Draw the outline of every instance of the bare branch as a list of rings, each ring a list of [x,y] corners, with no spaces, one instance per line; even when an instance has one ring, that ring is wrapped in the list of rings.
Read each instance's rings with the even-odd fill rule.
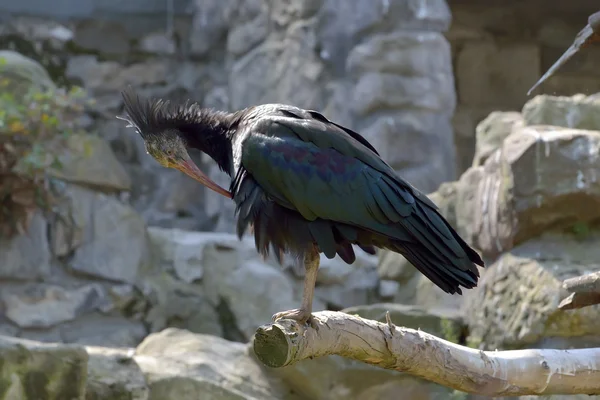
[[[600,12],[591,15],[588,19],[588,23],[576,36],[573,43],[536,83],[534,85],[526,94],[529,95],[540,85],[557,72],[559,68],[563,66],[570,59],[583,48],[587,47],[590,43],[597,43],[600,39]]]
[[[560,302],[558,308],[564,310],[578,309],[592,305],[600,304],[600,271],[577,277],[568,279],[563,282],[563,288],[571,294]]]
[[[302,360],[334,354],[384,368],[405,372],[445,386],[466,392],[490,396],[506,396],[556,394],[600,394],[600,348],[573,350],[522,350],[486,352],[458,345],[417,330],[397,327],[390,321],[382,323],[339,312],[324,311],[313,313],[316,330],[291,320],[281,320],[258,328],[254,340],[254,350],[259,360],[269,367],[281,367],[290,365]]]

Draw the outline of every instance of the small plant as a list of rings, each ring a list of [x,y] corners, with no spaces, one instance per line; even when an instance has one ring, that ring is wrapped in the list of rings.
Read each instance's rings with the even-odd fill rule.
[[[25,91],[21,81],[19,86],[9,78],[2,78],[3,60],[0,58],[0,239],[5,239],[26,232],[31,218],[36,210],[48,211],[52,208],[53,198],[48,172],[52,168],[60,168],[59,151],[65,148],[65,140],[77,130],[76,120],[83,110],[83,93],[78,87],[68,91],[60,89],[37,89],[31,84]]]

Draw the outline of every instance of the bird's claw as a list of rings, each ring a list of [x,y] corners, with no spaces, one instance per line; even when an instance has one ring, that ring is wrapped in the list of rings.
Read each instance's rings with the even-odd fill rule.
[[[308,323],[313,329],[318,330],[318,326],[314,318],[311,313],[304,309],[300,308],[301,309],[295,309],[279,312],[273,315],[272,319],[274,323],[275,322],[280,319],[291,319],[296,321],[300,324],[304,324]]]

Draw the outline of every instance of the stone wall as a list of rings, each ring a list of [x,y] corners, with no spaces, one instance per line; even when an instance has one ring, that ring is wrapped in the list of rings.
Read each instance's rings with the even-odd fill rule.
[[[455,182],[447,183],[430,196],[464,239],[481,252],[486,264],[477,288],[466,292],[464,296],[445,296],[443,301],[462,309],[469,330],[468,345],[482,349],[563,348],[595,347],[599,345],[598,305],[575,310],[558,310],[558,304],[567,295],[561,285],[562,280],[598,270],[598,251],[600,211],[600,172],[598,162],[600,143],[600,102],[597,96],[559,97],[540,95],[526,103],[522,112],[493,112],[478,125],[475,163]],[[379,269],[381,278],[398,282],[403,287],[419,287],[433,304],[440,291],[421,275],[412,275],[412,270],[402,256],[384,250]],[[404,302],[402,291],[398,291],[397,299]]]
[[[584,0],[564,1],[510,0],[504,1],[448,0],[453,16],[451,27],[445,35],[451,44],[458,103],[453,123],[457,147],[458,171],[462,172],[471,165],[475,142],[475,126],[492,111],[520,111],[528,99],[527,91],[570,45],[579,31],[586,25],[588,16],[599,9],[598,3]],[[600,47],[592,46],[576,56],[532,95],[544,93],[555,95],[592,94],[600,91]]]
[[[177,99],[193,99],[208,107],[232,110],[263,102],[282,102],[323,111],[328,117],[362,132],[381,152],[382,156],[418,187],[426,191],[435,190],[440,183],[454,178],[455,152],[451,121],[456,102],[449,44],[442,34],[449,26],[451,16],[445,0],[393,1],[389,2],[322,0],[299,2],[244,1],[240,0],[177,2],[172,14],[158,7],[167,3],[154,2],[146,9],[135,8],[136,1],[121,12],[111,7],[111,2],[88,1],[75,6],[72,18],[25,17],[16,12],[30,4],[0,3],[0,10],[14,11],[10,18],[5,18],[0,30],[0,47],[14,49],[42,63],[59,84],[82,84],[97,101],[90,127],[108,140],[132,178],[131,203],[150,225],[206,230],[231,231],[232,204],[223,204],[216,196],[206,195],[203,188],[177,171],[167,171],[145,154],[138,137],[113,117],[121,112],[122,105],[119,92],[130,83],[146,94]],[[220,171],[208,162],[206,167],[217,181],[225,178]]]
[[[383,152],[387,159],[406,171],[406,175],[427,191],[434,190],[439,182],[434,171],[444,171],[440,176],[446,180],[454,178],[452,170],[442,168],[455,161],[457,174],[463,172],[471,164],[475,140],[475,126],[493,110],[520,111],[527,98],[526,91],[567,47],[598,6],[587,0],[540,2],[536,0],[489,1],[484,4],[475,0],[450,0],[451,19],[444,0],[410,2],[405,0],[377,3],[360,1],[348,6],[332,1],[312,0],[297,9],[292,2],[274,7],[270,1],[212,1],[172,0],[135,1],[126,2],[91,0],[82,1],[64,0],[45,8],[40,0],[13,1],[3,0],[0,4],[0,21],[14,21],[15,16],[27,15],[64,21],[72,30],[55,29],[54,34],[73,38],[70,54],[89,53],[129,65],[134,61],[166,56],[195,61],[184,65],[178,88],[181,94],[215,107],[238,108],[255,101],[282,101],[323,109],[328,115],[365,132]],[[600,90],[598,66],[600,51],[596,45],[577,56],[537,92],[562,95],[579,93],[590,94]],[[392,53],[383,58],[379,52],[387,51],[385,36],[372,35],[389,31],[390,20],[397,29],[443,32],[451,47],[452,70],[449,65],[445,42],[437,35],[416,40],[420,49],[430,48],[429,58],[406,66]],[[419,53],[408,38],[386,36],[397,48],[407,52],[401,57],[416,62]],[[287,61],[280,62],[272,78],[261,76],[260,71],[273,72],[260,66],[260,62],[274,64],[273,59],[308,63],[301,76]],[[424,66],[431,83],[418,79],[398,81],[387,75],[395,69],[405,76]],[[429,14],[416,23],[397,13],[418,8],[413,4],[426,3]],[[453,113],[454,141],[450,139],[446,118],[428,118],[428,105],[435,104],[434,113]],[[371,70],[362,68],[360,53],[366,47],[376,52],[370,56],[383,60],[380,66],[370,64]],[[434,153],[405,151],[409,137],[411,149],[435,148]],[[57,68],[60,82],[67,61],[63,56]],[[417,99],[418,94],[426,92],[439,99]],[[166,91],[152,91],[156,94],[173,94],[178,91],[173,87]],[[456,97],[449,87],[454,70]],[[411,115],[388,111],[407,107]],[[424,158],[434,166],[423,166],[418,161]],[[279,51],[292,43],[296,50]],[[0,37],[0,47],[5,47],[8,40]],[[363,112],[374,107],[385,112]],[[356,43],[355,58],[348,57]],[[375,78],[366,72],[385,73]],[[211,69],[201,73],[194,66]],[[252,49],[253,56],[241,57]],[[119,84],[129,80],[121,75]],[[391,104],[380,104],[382,98]],[[292,35],[291,25],[297,25]],[[38,34],[45,28],[37,27]]]

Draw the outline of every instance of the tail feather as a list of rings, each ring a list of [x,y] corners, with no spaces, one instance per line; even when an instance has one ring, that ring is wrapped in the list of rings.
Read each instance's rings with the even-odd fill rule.
[[[461,286],[468,289],[476,287],[480,274],[476,265],[485,266],[481,258],[457,233],[438,211],[417,200],[412,214],[395,224],[398,231],[397,235],[388,235],[390,243],[387,247],[405,256],[407,260],[436,285],[446,292],[452,294],[456,293],[462,294]],[[414,240],[408,241],[404,240],[408,231]]]

